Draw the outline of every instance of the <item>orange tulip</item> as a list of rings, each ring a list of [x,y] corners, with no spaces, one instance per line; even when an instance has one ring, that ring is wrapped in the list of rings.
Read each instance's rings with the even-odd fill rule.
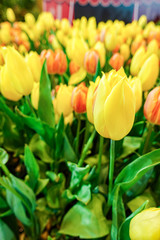
[[[67,67],[67,61],[66,56],[62,50],[60,49],[56,49],[54,53],[51,49],[47,50],[43,50],[40,55],[42,64],[46,58],[47,62],[47,69],[49,74],[62,74],[66,71]]]
[[[72,98],[71,103],[73,108],[75,112],[79,113],[83,113],[86,112],[86,106],[87,98],[88,88],[84,85],[86,84],[82,83],[80,84],[76,87],[74,89],[72,93]]]
[[[72,59],[69,65],[69,70],[71,75],[77,72],[80,68]]]
[[[124,57],[119,53],[114,53],[116,54],[112,54],[114,55],[110,58],[109,63],[112,67],[113,68],[117,71],[123,66],[124,62]]]
[[[90,50],[86,52],[84,59],[84,66],[87,72],[91,74],[95,74],[98,62],[99,57],[98,53],[94,50]]]
[[[155,88],[148,94],[146,101],[144,105],[144,115],[148,121],[154,124],[160,125],[160,86],[159,86]]]

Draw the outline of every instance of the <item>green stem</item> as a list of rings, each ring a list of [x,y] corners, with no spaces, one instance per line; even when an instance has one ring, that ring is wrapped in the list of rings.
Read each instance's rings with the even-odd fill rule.
[[[115,141],[111,139],[110,142],[110,155],[109,170],[109,184],[108,199],[108,206],[110,203],[111,196],[113,185],[113,181],[114,169],[115,153]]]
[[[101,168],[101,162],[103,150],[104,138],[100,135],[99,151],[98,157],[98,161],[97,172],[98,176],[99,176]]]
[[[90,123],[89,123],[88,119],[86,119],[86,123],[85,130],[84,138],[82,148],[82,150],[88,138],[89,132],[89,127]]]
[[[148,150],[150,139],[152,132],[153,128],[153,124],[151,123],[149,123],[147,130],[147,136],[146,134],[144,138],[143,136],[144,140],[144,145],[142,153],[142,155],[148,152]]]
[[[33,113],[34,117],[37,117],[32,105],[30,99],[28,95],[26,96],[25,97],[27,102],[30,108],[32,113]]]
[[[79,150],[79,139],[81,124],[81,120],[80,115],[77,115],[78,123],[76,136],[76,140],[75,151],[78,156]]]
[[[91,135],[83,149],[80,159],[78,163],[78,165],[80,168],[83,164],[84,160],[91,145],[93,141],[96,134],[96,130],[94,130]]]

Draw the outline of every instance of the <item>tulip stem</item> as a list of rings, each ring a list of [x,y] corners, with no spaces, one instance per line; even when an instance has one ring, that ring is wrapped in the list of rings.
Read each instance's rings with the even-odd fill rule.
[[[99,176],[101,168],[101,162],[103,150],[104,138],[100,135],[99,151],[98,158],[98,164],[97,169],[98,179],[99,177]]]
[[[150,139],[152,132],[153,128],[153,124],[151,123],[149,123],[147,130],[147,134],[144,138],[143,136],[144,140],[144,145],[142,153],[142,155],[148,152],[148,150]]]
[[[84,160],[91,145],[93,141],[96,134],[96,130],[94,130],[88,140],[83,149],[80,159],[78,163],[78,165],[80,168],[83,164]]]
[[[79,150],[79,139],[81,124],[81,119],[79,115],[77,115],[78,124],[77,125],[77,130],[76,137],[75,150],[75,151],[78,156]]]
[[[109,183],[108,198],[108,205],[110,205],[111,195],[112,190],[113,186],[113,181],[114,169],[115,153],[115,141],[111,139],[110,142],[110,154],[109,169]]]

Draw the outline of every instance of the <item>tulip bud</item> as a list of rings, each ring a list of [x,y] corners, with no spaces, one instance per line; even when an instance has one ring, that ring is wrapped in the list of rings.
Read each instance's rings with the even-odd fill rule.
[[[31,100],[33,107],[37,110],[38,109],[39,95],[39,82],[34,82],[34,84],[31,94]]]
[[[139,18],[138,23],[138,24],[142,29],[147,23],[147,17],[144,15],[143,15]]]
[[[158,42],[154,39],[150,41],[147,47],[147,57],[148,57],[154,53],[158,55],[158,48],[159,50]]]
[[[156,82],[159,72],[159,60],[157,55],[156,54],[152,54],[149,58],[147,58],[142,67],[138,75],[138,76],[141,80],[142,84],[142,90],[145,91],[149,90],[153,87]]]
[[[52,68],[53,73],[59,74],[61,75],[65,73],[67,68],[67,61],[65,53],[60,49],[56,49],[54,55],[55,55],[54,58],[54,62]]]
[[[35,17],[32,15],[34,14],[28,13],[26,14],[25,15],[25,21],[27,24],[29,28],[33,28],[33,27],[35,23]]]
[[[112,70],[107,75],[103,74],[97,89],[97,94],[95,98],[94,105],[93,115],[94,119],[94,124],[97,131],[101,136],[115,140],[119,140],[128,134],[132,127],[134,122],[135,112],[135,98],[126,76],[122,68],[118,71]]]
[[[57,112],[60,116],[63,112],[64,117],[68,116],[72,111],[71,99],[73,88],[72,86],[68,86],[61,84],[58,90],[56,98],[56,106]]]
[[[125,44],[125,43],[121,45],[120,48],[120,53],[123,57],[125,62],[129,57],[130,55],[130,50],[128,44]]]
[[[113,68],[118,71],[123,65],[124,63],[124,57],[119,53],[114,53],[116,54],[112,54],[114,55],[110,58],[109,63],[112,67]]]
[[[35,82],[39,82],[40,81],[41,71],[42,67],[39,55],[38,56],[37,52],[35,52],[31,51],[30,53],[26,55],[25,59],[31,71]]]
[[[88,88],[84,85],[86,84],[82,83],[80,84],[76,87],[74,89],[72,93],[72,96],[71,103],[74,111],[78,113],[82,113],[86,112],[86,104],[87,98]]]
[[[142,104],[142,89],[141,80],[139,78],[135,77],[130,80],[130,85],[133,91],[135,98],[135,112],[137,112],[140,108]]]
[[[14,22],[15,20],[15,15],[13,9],[9,8],[8,8],[6,13],[7,17],[7,18],[10,22]]]
[[[139,48],[136,52],[131,61],[130,71],[133,76],[136,76],[138,73],[144,62],[146,58],[146,54],[145,49],[143,46]]]
[[[148,208],[150,209],[146,209],[141,212],[134,217],[132,219],[130,223],[129,235],[130,235],[131,240],[159,240],[160,238],[160,209],[158,208]]]
[[[69,65],[70,74],[72,75],[73,74],[77,72],[80,68],[74,61],[71,61]]]
[[[114,31],[110,31],[112,32],[107,32],[106,36],[105,37],[105,45],[107,50],[112,51],[113,51],[116,46],[117,43],[116,38],[116,33],[115,35]]]
[[[47,66],[47,70],[49,74],[53,74],[53,69],[52,71],[54,60],[54,52],[50,49],[48,50],[43,50],[40,55],[41,63],[42,63],[42,65],[46,58]]]
[[[99,41],[98,41],[93,48],[95,50],[96,50],[99,56],[101,68],[103,68],[105,64],[106,60],[106,53],[104,43],[103,43]]]
[[[95,74],[98,62],[99,57],[98,53],[94,50],[90,50],[86,52],[84,59],[84,67],[88,73],[93,74]]]
[[[148,121],[154,124],[160,125],[160,107],[159,109],[160,101],[160,88],[159,86],[155,88],[151,91],[149,93],[145,102],[144,107],[144,115]]]
[[[25,60],[14,48],[10,47],[2,49],[2,53],[5,63],[1,68],[0,77],[1,81],[0,82],[0,88],[3,96],[8,99],[14,101],[16,101],[20,99],[23,95],[27,95],[31,92],[33,85],[34,80],[32,76],[31,72],[25,61]]]

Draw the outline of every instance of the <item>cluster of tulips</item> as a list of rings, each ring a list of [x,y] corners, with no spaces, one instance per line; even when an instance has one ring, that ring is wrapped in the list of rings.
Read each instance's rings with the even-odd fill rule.
[[[50,89],[55,117],[56,125],[63,114],[65,125],[71,125],[76,118],[85,118],[93,125],[95,129],[102,137],[117,141],[122,139],[130,133],[135,121],[135,117],[141,109],[147,121],[152,125],[160,125],[160,97],[159,74],[160,50],[160,27],[153,22],[147,23],[146,17],[142,16],[138,21],[134,21],[126,25],[123,21],[114,21],[101,22],[97,25],[94,16],[88,20],[84,17],[73,21],[72,26],[67,19],[57,20],[49,13],[41,13],[36,21],[31,13],[26,13],[24,22],[16,22],[14,14],[11,9],[7,9],[7,15],[8,21],[0,24],[0,93],[6,99],[15,103],[21,103],[24,96],[29,96],[33,110],[38,111],[40,88],[42,66],[45,65],[51,82],[52,89]],[[160,240],[160,208],[149,208],[136,215],[130,222],[130,240]],[[110,173],[111,182],[109,185],[109,191],[112,191],[113,172]]]

